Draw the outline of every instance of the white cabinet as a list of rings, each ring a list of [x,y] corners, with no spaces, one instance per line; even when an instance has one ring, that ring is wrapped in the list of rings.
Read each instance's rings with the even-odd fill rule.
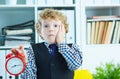
[[[110,44],[88,44],[87,41],[88,41],[87,38],[87,27],[88,29],[87,24],[87,19],[88,17],[97,16],[109,16],[114,15],[119,16],[120,14],[120,5],[117,5],[120,4],[120,2],[114,3],[113,2],[109,3],[103,3],[105,4],[101,3],[95,3],[94,0],[90,0],[90,1],[86,0],[87,1],[82,0],[81,3],[80,8],[81,6],[80,19],[81,17],[80,23],[80,27],[79,29],[81,28],[82,30],[78,30],[78,32],[81,31],[81,36],[77,35],[78,36],[79,36],[77,40],[80,39],[81,39],[81,45],[80,45],[82,48],[84,60],[83,58],[83,68],[88,69],[92,72],[95,72],[95,68],[101,64],[103,63],[103,64],[107,62],[111,62],[111,61],[115,63],[120,63],[119,53],[120,51],[120,42],[116,44],[108,43]],[[102,0],[100,1],[104,2]],[[89,2],[92,1],[94,2]],[[77,43],[79,43],[78,41]],[[97,1],[99,0],[96,0]]]
[[[5,50],[0,50],[0,75],[1,79],[5,79]]]

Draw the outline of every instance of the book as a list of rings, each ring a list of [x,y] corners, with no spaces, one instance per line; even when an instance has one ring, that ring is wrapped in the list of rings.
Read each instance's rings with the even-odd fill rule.
[[[112,16],[92,16],[92,19],[105,19],[116,18],[120,18],[120,16],[114,15],[110,15]]]
[[[55,0],[55,5],[59,5],[57,4],[62,5],[63,5],[64,1],[63,3],[63,0]],[[66,1],[67,0],[65,0],[65,1]]]
[[[75,33],[75,23],[74,10],[64,10],[67,12],[65,12],[67,17],[68,23],[68,33],[66,35],[66,42],[69,43],[75,43],[75,36],[76,38]]]
[[[95,21],[93,21],[92,24],[91,31],[91,35],[90,44],[94,44],[94,40],[95,30]]]
[[[102,35],[102,38],[101,43],[104,44],[105,39],[108,26],[109,21],[106,21],[105,24]]]
[[[119,0],[111,0],[111,3],[114,4],[119,4],[120,3]]]
[[[92,22],[87,22],[87,39],[86,37],[87,41],[87,44],[90,44],[91,32]]]
[[[102,0],[94,0],[94,4],[103,4],[104,1]]]
[[[119,44],[120,36],[120,23],[119,21],[118,33],[117,32],[116,44]]]
[[[0,76],[3,78],[0,78],[1,79],[6,79],[6,75],[4,74],[6,74],[5,70],[5,66],[6,58],[4,57],[6,57],[5,53],[6,55],[6,50],[0,50],[0,72],[1,70]]]
[[[85,4],[89,4],[87,5],[91,4],[94,4],[94,0],[85,0]]]
[[[25,45],[30,45],[31,42],[30,41],[20,40],[5,40],[5,46],[12,46],[10,45],[14,46]]]
[[[111,0],[103,0],[103,4],[111,4]]]
[[[118,32],[119,26],[119,21],[116,21],[115,27],[113,35],[112,43],[115,44],[118,42],[116,41]]]
[[[94,43],[97,44],[98,36],[99,29],[100,25],[99,27],[100,23],[99,21],[96,21],[95,32],[94,39]]]
[[[119,45],[120,43],[120,36],[119,38]]]
[[[46,4],[46,0],[37,0],[38,5],[45,5]]]
[[[110,44],[112,39],[112,36],[115,24],[115,21],[109,21],[108,27],[107,30],[105,39],[104,44]]]
[[[64,4],[67,5],[65,4],[69,5],[67,4],[73,4],[73,0],[64,0]],[[56,0],[56,1],[57,1],[58,0]]]
[[[5,40],[5,36],[0,35],[0,46],[4,46]]]
[[[57,0],[46,0],[46,4],[49,5],[55,5],[55,1]]]
[[[102,36],[105,25],[105,21],[100,21],[99,29],[98,34],[97,43],[100,44],[101,44],[102,40]]]
[[[1,29],[20,29],[33,27],[35,23],[34,20],[30,20],[25,22],[20,23],[7,26],[5,26]]]
[[[12,45],[12,46],[22,43],[20,44],[26,45],[30,43],[30,42],[34,42],[31,36],[21,36],[15,35],[17,36],[12,35],[14,36],[10,35],[1,35],[0,38],[0,46],[8,46]]]
[[[16,36],[12,35],[6,35],[5,38],[7,40],[29,40],[27,41],[31,40],[31,36],[27,36],[17,35]]]
[[[108,42],[109,44],[112,43],[112,38],[115,26],[115,20],[113,20],[112,28],[111,29],[109,34],[109,38]]]
[[[26,0],[26,5],[31,5],[35,4],[35,0]]]
[[[32,20],[30,20],[25,22],[20,23],[7,26],[4,26],[2,29],[2,35],[11,35],[22,34],[26,34],[29,33],[27,34],[35,32],[34,31],[34,21]]]
[[[20,35],[25,34],[29,34],[33,33],[33,30],[31,29],[21,29],[19,30],[6,30],[6,35]]]

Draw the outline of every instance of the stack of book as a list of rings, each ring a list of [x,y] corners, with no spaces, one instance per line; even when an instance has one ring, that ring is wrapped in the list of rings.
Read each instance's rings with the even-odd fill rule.
[[[4,39],[5,41],[5,36],[0,35],[0,46],[3,46],[5,42]]]
[[[4,44],[5,46],[9,46],[13,45],[11,46],[18,45],[27,45],[31,43],[32,42],[34,42],[34,20],[30,20],[19,24],[12,25],[3,27],[2,30],[2,37],[4,37],[0,39],[4,39]]]
[[[88,19],[87,22],[87,44],[119,44],[120,42],[120,16],[115,15],[113,16],[93,16],[92,19]]]

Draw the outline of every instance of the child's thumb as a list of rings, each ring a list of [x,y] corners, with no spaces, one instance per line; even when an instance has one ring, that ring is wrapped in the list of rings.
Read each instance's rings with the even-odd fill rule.
[[[26,56],[25,57],[25,61],[27,62],[27,56],[24,50],[24,46],[21,45],[19,48],[21,51],[22,55]]]
[[[23,54],[24,52],[24,46],[21,45],[19,48],[22,52]]]

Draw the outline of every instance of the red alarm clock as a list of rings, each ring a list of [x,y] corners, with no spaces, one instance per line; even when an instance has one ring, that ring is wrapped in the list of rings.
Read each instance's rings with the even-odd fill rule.
[[[5,67],[7,72],[12,75],[17,76],[23,72],[24,72],[24,71],[26,67],[26,63],[24,59],[25,59],[25,56],[21,55],[23,54],[18,53],[15,55],[12,53],[11,53],[6,56],[6,60]]]

